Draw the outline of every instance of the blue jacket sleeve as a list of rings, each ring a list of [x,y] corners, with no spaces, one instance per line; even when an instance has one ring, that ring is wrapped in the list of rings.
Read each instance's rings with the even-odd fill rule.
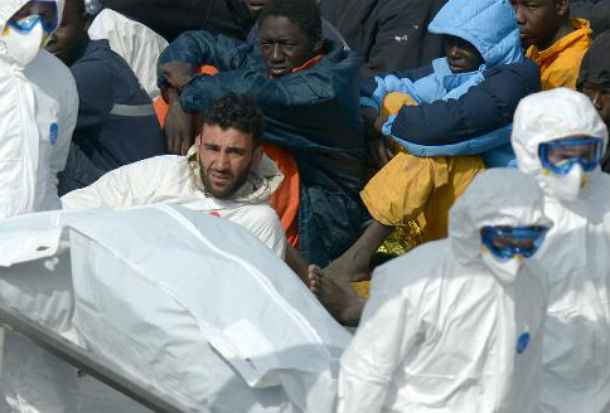
[[[159,59],[157,68],[158,78],[158,83],[162,88],[165,84],[165,80],[161,70],[161,66],[169,62],[178,61],[190,63],[195,68],[205,65],[210,65],[215,67],[220,71],[230,71],[245,67],[251,64],[249,54],[253,46],[235,39],[230,38],[222,35],[214,35],[205,31],[191,31],[183,34],[174,41],[164,50]]]
[[[184,110],[191,112],[202,112],[216,100],[230,93],[253,96],[266,117],[266,140],[292,150],[303,150],[326,149],[335,145],[328,141],[314,138],[328,135],[334,128],[323,119],[331,112],[335,112],[335,106],[340,99],[337,95],[332,73],[327,74],[322,71],[305,71],[285,76],[278,79],[268,79],[264,71],[246,69],[220,73],[215,76],[198,76],[182,90],[181,103]]]
[[[379,111],[381,103],[385,94],[394,91],[399,91],[402,89],[399,84],[402,82],[415,82],[433,73],[432,65],[427,65],[416,69],[399,72],[390,72],[376,75],[362,80],[360,84],[360,97],[361,106],[366,107],[372,107]]]
[[[528,60],[524,63],[498,66],[485,72],[485,80],[457,99],[403,107],[396,117],[391,128],[392,135],[419,145],[444,145],[462,142],[510,124],[518,103],[524,97],[540,90],[539,72],[537,66]]]
[[[330,76],[325,76],[319,72],[311,73],[305,72],[288,75],[278,79],[268,79],[264,72],[246,69],[220,73],[214,76],[199,75],[194,78],[184,89],[181,95],[181,103],[184,110],[191,112],[203,111],[214,101],[230,93],[254,96],[258,105],[262,108],[273,106],[308,106],[323,100],[330,100],[335,98],[334,90]]]

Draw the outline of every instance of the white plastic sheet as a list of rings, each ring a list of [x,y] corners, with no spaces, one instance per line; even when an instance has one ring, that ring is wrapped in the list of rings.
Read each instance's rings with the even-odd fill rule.
[[[153,100],[161,94],[157,85],[157,62],[160,55],[169,44],[165,39],[146,26],[110,9],[105,9],[95,17],[88,31],[89,35],[93,40],[107,39],[112,50],[124,59],[135,73],[141,85]]]
[[[69,250],[70,273],[73,283],[75,302],[56,307],[46,318],[58,317],[69,325],[62,330],[78,330],[78,340],[98,357],[119,366],[192,410],[228,413],[245,412],[332,412],[335,406],[338,359],[350,340],[349,334],[331,318],[291,270],[259,241],[237,225],[178,207],[158,206],[124,211],[90,211],[37,214],[0,226],[0,247],[13,246],[2,265],[26,261],[29,254],[45,261]],[[33,241],[35,233],[44,235],[44,251]],[[67,310],[74,305],[74,318]],[[10,234],[19,234],[17,241]]]

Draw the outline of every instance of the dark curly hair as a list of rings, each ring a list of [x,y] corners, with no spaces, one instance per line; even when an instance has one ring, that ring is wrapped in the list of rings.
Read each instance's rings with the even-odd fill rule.
[[[259,25],[267,18],[271,16],[280,17],[285,17],[300,27],[314,45],[322,39],[322,21],[320,8],[316,0],[271,0],[264,8],[258,19]]]
[[[217,100],[204,112],[203,117],[204,124],[220,126],[224,130],[231,128],[235,129],[252,136],[255,144],[258,144],[261,137],[264,131],[264,117],[261,111],[252,97],[248,96],[233,94],[229,94]]]

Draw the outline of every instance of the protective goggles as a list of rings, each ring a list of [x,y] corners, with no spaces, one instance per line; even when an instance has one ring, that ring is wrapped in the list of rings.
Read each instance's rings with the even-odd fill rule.
[[[581,136],[558,139],[540,144],[538,150],[539,157],[544,168],[558,175],[567,175],[574,165],[578,163],[585,172],[591,172],[599,165],[603,157],[603,139],[594,137],[588,137]]]
[[[533,256],[542,244],[549,229],[547,226],[529,226],[521,227],[499,226],[486,226],[481,229],[481,234],[482,244],[495,256],[501,260],[507,260],[518,254],[526,258]]]
[[[46,33],[51,33],[57,29],[59,23],[57,2],[54,0],[32,0],[22,7],[8,22],[8,26],[18,31],[26,33],[30,32],[40,21],[43,29]]]

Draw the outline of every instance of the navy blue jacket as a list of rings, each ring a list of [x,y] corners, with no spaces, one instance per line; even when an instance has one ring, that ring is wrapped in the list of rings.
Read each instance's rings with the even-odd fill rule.
[[[203,64],[213,65],[221,71],[214,77],[198,75],[181,91],[182,108],[192,112],[203,111],[215,100],[230,93],[253,95],[266,118],[266,128],[263,140],[287,149],[295,156],[301,175],[301,200],[298,225],[301,251],[313,263],[324,265],[347,249],[359,235],[361,226],[367,215],[358,195],[365,182],[365,166],[366,154],[363,127],[359,111],[359,91],[358,72],[361,60],[354,52],[346,51],[327,42],[327,52],[320,62],[307,69],[275,79],[269,79],[258,47],[240,42],[223,36],[215,36],[206,32],[189,32],[180,37],[168,47],[159,60],[160,65],[172,61],[186,61],[197,67]],[[161,88],[166,84],[162,76],[159,81]]]
[[[165,140],[153,109],[151,99],[141,87],[134,73],[125,61],[111,50],[106,40],[89,41],[81,56],[70,68],[76,81],[80,101],[77,125],[73,137],[72,146],[65,171],[60,175],[60,195],[89,185],[106,172],[127,164],[165,153]]]
[[[497,66],[483,73],[485,80],[457,99],[442,100],[417,106],[406,106],[401,109],[393,123],[392,130],[393,135],[408,137],[409,141],[419,145],[432,146],[450,145],[466,141],[512,123],[512,118],[518,103],[523,97],[540,90],[539,70],[536,64],[529,60],[524,62]],[[412,71],[395,74],[400,78],[408,78],[415,81],[432,73],[432,65]],[[377,87],[375,79],[371,78],[362,82],[361,87],[362,96],[371,96]]]

